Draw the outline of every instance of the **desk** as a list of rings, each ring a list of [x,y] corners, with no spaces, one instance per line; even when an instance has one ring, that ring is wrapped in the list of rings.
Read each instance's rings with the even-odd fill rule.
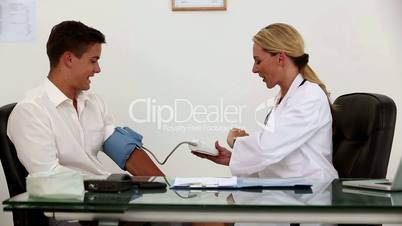
[[[99,220],[100,224],[110,221],[114,222],[123,221],[168,222],[280,222],[287,223],[291,222],[304,223],[402,223],[402,192],[390,193],[372,192],[361,190],[347,189],[342,186],[339,180],[335,180],[329,183],[315,184],[312,190],[252,190],[246,191],[230,190],[218,191],[214,190],[202,191],[176,191],[168,189],[163,191],[141,191],[135,190],[122,193],[118,195],[114,194],[106,194],[98,196],[99,193],[87,193],[84,200],[57,200],[35,199],[24,193],[3,201],[4,211],[42,209],[48,216],[53,217],[59,220],[69,220],[73,219],[86,220]],[[156,178],[161,182],[164,178]]]

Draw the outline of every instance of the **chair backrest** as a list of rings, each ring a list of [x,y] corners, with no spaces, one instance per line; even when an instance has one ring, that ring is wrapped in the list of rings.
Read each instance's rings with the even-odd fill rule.
[[[396,105],[392,99],[384,95],[369,93],[351,93],[339,97],[334,101],[335,109],[333,119],[334,119],[333,154],[333,163],[341,178],[386,178],[387,169],[393,140],[396,117]]]
[[[15,148],[13,144],[10,140],[7,135],[7,124],[9,116],[14,107],[15,107],[16,103],[12,103],[4,106],[0,108],[0,157],[3,168],[5,175],[8,187],[10,196],[13,196],[22,193],[26,191],[25,187],[25,178],[28,174],[26,170],[19,160],[17,156]]]
[[[17,103],[13,103],[4,106],[0,108],[0,158],[6,179],[10,197],[22,193],[26,191],[26,184],[25,179],[28,174],[25,168],[20,162],[17,156],[15,148],[13,144],[10,140],[7,135],[7,125],[9,116],[16,104]],[[48,219],[44,216],[42,212],[38,210],[21,210],[17,211],[13,211],[13,216],[14,226],[20,226],[41,225],[45,226],[48,225]]]

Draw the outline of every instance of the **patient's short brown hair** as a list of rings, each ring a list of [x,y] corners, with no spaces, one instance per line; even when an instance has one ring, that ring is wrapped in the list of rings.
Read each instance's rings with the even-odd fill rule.
[[[93,28],[89,27],[82,23],[78,21],[64,21],[54,26],[51,31],[47,44],[47,54],[49,58],[50,64],[50,68],[54,68],[58,63],[61,55],[66,51],[71,51],[76,57],[80,58],[86,51],[90,46],[96,43],[105,43],[105,36],[99,31]]]

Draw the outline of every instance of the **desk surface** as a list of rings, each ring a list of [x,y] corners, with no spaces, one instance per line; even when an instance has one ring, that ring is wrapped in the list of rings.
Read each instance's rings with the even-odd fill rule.
[[[314,184],[311,190],[276,190],[272,189],[258,190],[173,190],[169,189],[163,190],[132,190],[121,193],[86,193],[84,200],[54,200],[33,198],[24,193],[3,201],[5,211],[10,211],[18,209],[38,209],[55,214],[58,219],[68,219],[72,217],[83,220],[102,219],[107,218],[134,221],[211,221],[238,222],[300,222],[343,223],[402,223],[402,192],[389,193],[347,188],[343,187],[338,179],[328,183]],[[164,181],[164,178],[156,178],[157,181]]]

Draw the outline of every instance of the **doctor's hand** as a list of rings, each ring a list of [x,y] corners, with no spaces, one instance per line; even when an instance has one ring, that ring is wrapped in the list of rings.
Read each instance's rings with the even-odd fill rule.
[[[248,136],[249,134],[244,130],[237,128],[232,128],[229,132],[227,138],[227,144],[232,148],[233,148],[235,140],[239,137]]]
[[[225,165],[227,165],[228,166],[230,161],[231,155],[231,151],[219,145],[218,141],[215,142],[215,147],[218,151],[218,155],[217,156],[213,156],[205,154],[193,152],[191,153],[201,158],[205,158],[218,164]]]

